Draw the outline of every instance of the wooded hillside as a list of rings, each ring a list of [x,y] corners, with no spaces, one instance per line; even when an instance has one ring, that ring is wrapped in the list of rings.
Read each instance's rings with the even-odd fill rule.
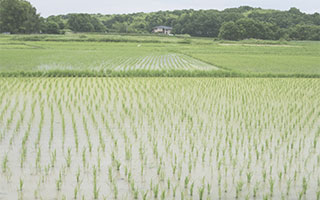
[[[173,34],[184,34],[192,36],[207,37],[211,37],[229,40],[239,40],[252,38],[257,39],[277,40],[281,39],[288,40],[320,40],[320,13],[308,14],[304,13],[296,8],[292,8],[288,11],[268,10],[246,6],[226,9],[222,11],[214,10],[185,10],[163,11],[148,13],[118,14],[113,15],[91,14],[72,14],[53,16],[46,18],[42,18],[37,15],[35,9],[26,0],[0,0],[0,32],[23,33],[42,33],[55,34],[64,33],[68,30],[76,32],[131,33],[146,34],[150,33],[153,27],[161,25],[169,26],[173,27]],[[8,9],[13,7],[16,9]]]

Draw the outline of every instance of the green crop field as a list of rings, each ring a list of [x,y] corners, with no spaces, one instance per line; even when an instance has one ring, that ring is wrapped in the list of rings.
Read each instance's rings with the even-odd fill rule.
[[[227,78],[0,78],[0,161],[1,165],[0,180],[0,199],[74,199],[221,199],[320,199],[320,79]]]
[[[247,75],[256,76],[279,75],[305,75],[320,76],[320,42],[286,42],[258,41],[252,40],[237,42],[214,41],[207,38],[183,38],[175,37],[133,36],[93,35],[73,34],[75,35],[57,36],[36,35],[32,36],[0,36],[0,72],[10,73],[13,72],[42,72],[46,73],[51,71],[102,72],[105,70],[118,71],[135,71],[139,70],[156,71],[184,70],[187,71],[205,71],[210,74],[219,73],[236,73],[243,77]]]
[[[286,44],[259,44],[243,43],[237,42],[239,43],[222,43],[215,45],[211,45],[204,48],[202,46],[194,47],[186,47],[183,52],[199,59],[223,68],[244,73],[259,73],[282,74],[320,74],[320,42],[289,42]]]
[[[125,35],[68,34],[64,35],[0,35],[0,199],[204,199],[320,199],[320,42],[314,42],[245,40],[236,42],[215,40],[208,38]]]

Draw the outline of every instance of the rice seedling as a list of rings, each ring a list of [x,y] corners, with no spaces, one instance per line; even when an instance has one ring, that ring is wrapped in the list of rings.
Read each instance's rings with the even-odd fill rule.
[[[54,168],[55,166],[55,165],[57,158],[56,159],[57,155],[56,150],[55,150],[52,152],[51,153],[50,157],[51,155],[50,159],[51,163],[51,168]]]
[[[270,190],[270,196],[272,197],[273,196],[274,188],[274,180],[272,178],[269,180]]]
[[[82,155],[82,160],[83,168],[86,168],[87,166],[86,153],[86,148],[83,148]]]
[[[154,197],[155,198],[157,199],[158,198],[159,188],[159,184],[156,184],[153,189]]]
[[[194,182],[193,182],[190,187],[189,191],[191,198],[193,196],[194,184]]]
[[[93,168],[93,193],[94,199],[98,199],[99,197],[99,190],[101,190],[97,188],[97,171],[95,165]]]
[[[184,192],[181,191],[180,199],[183,200],[184,200]]]
[[[146,192],[142,193],[142,198],[143,200],[147,200],[148,194],[147,190]]]
[[[117,199],[118,197],[118,188],[115,182],[113,185],[113,193],[114,199]]]
[[[306,179],[307,178],[303,177],[302,187],[303,187],[302,192],[305,196],[306,193],[308,188],[308,184]]]
[[[188,176],[187,176],[184,181],[184,187],[185,189],[188,188],[189,178]]]
[[[240,198],[239,197],[240,192],[242,191],[242,188],[244,184],[242,181],[240,181],[237,183],[236,190],[236,199]]]
[[[204,197],[203,198],[205,186],[203,184],[199,189],[199,193],[198,191],[199,195],[199,199],[202,200]]]
[[[57,180],[56,181],[56,187],[57,191],[60,191],[61,190],[62,182],[62,176],[60,171],[59,175],[59,179]]]
[[[253,189],[253,198],[256,198],[257,196],[257,195],[259,188],[259,183],[257,182]]]
[[[2,161],[2,173],[6,173],[8,169],[8,156],[6,153]]]
[[[166,191],[164,189],[161,194],[160,200],[161,199],[162,200],[166,199]]]
[[[39,146],[37,153],[36,159],[35,162],[35,166],[37,170],[41,169],[41,164],[40,163],[41,159],[40,161],[41,157],[41,149]]]
[[[65,158],[68,169],[71,165],[71,148],[68,148],[67,155]]]

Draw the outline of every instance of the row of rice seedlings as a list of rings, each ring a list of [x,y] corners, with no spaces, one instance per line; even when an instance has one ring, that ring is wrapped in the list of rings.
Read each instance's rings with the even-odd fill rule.
[[[170,54],[158,55],[153,55],[141,57],[133,58],[135,57],[126,58],[122,58],[121,62],[112,62],[104,63],[103,66],[113,70],[121,71],[136,70],[170,70],[199,70],[218,69],[210,65],[194,59],[190,57],[184,55]]]

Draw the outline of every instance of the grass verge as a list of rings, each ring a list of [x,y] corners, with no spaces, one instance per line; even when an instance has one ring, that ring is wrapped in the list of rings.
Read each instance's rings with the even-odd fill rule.
[[[89,71],[80,70],[82,71],[68,70],[53,70],[51,71],[38,71],[26,72],[22,71],[10,72],[1,72],[0,77],[231,77],[266,78],[320,78],[320,74],[280,74],[258,73],[244,73],[228,71],[222,71],[210,70],[212,71],[194,70],[190,71],[184,70],[139,70],[117,71],[112,70],[94,71]]]

